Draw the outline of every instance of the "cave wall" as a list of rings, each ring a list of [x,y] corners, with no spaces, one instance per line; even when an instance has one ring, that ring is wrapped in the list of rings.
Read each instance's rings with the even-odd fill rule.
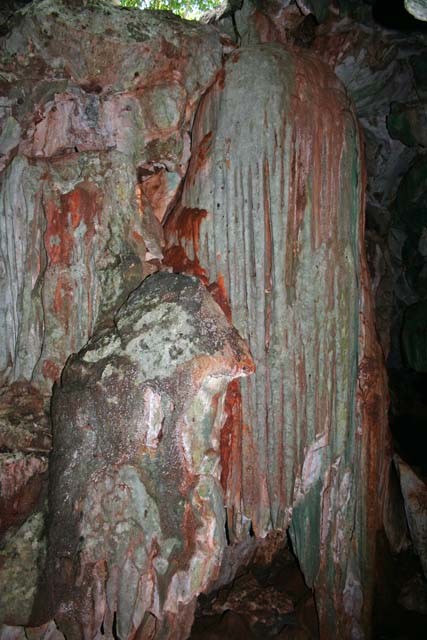
[[[166,199],[172,197],[186,168],[189,152],[189,124],[198,99],[220,68],[222,47],[213,28],[204,29],[170,16],[166,20],[154,14],[136,16],[105,5],[90,7],[84,13],[47,1],[27,10],[4,41],[3,56],[4,60],[1,152],[2,156],[2,275],[0,297],[2,339],[0,359],[1,380],[6,384],[25,379],[49,391],[70,353],[79,350],[98,326],[104,323],[150,270],[150,263],[161,258],[162,230],[140,179],[159,169],[169,172],[164,187]]]
[[[288,528],[307,581],[315,590],[323,638],[369,636],[376,532],[382,527],[390,461],[386,427],[387,393],[381,352],[374,329],[373,302],[364,250],[364,188],[363,146],[352,101],[325,63],[333,45],[320,43],[312,56],[305,49],[314,42],[307,3],[271,3],[264,14],[247,2],[235,17],[241,46],[237,51],[227,15],[217,27],[186,22],[167,14],[122,10],[106,2],[70,3],[42,0],[14,16],[2,41],[2,160],[1,259],[2,474],[3,526],[1,581],[2,638],[23,637],[23,626],[43,624],[37,634],[80,638],[120,632],[120,637],[188,637],[197,594],[237,570],[243,543]],[[154,276],[140,283],[156,271],[174,270],[199,277],[223,312],[208,298],[212,316],[198,331],[232,323],[248,345],[258,371],[241,383],[234,379],[224,397],[226,382],[253,369],[247,347],[240,342],[243,361],[229,345],[218,374],[218,362],[194,353],[182,363],[175,351],[162,365],[169,383],[159,387],[155,367],[140,380],[141,390],[120,380],[136,376],[125,359],[161,358],[174,317],[161,326],[162,304],[171,304],[167,290],[157,305],[160,339],[125,356],[117,345],[93,357],[89,355],[118,331],[128,295],[138,287],[142,317]],[[124,484],[157,517],[152,524],[131,520],[132,500],[120,513],[105,505]],[[191,457],[195,443],[187,437],[198,430],[209,435],[200,446],[212,451],[214,481],[200,482],[204,473]],[[177,456],[176,486],[163,507],[161,493],[168,484],[157,470],[168,466],[172,453]],[[46,506],[51,383],[57,383],[53,406],[54,446],[50,464],[49,511]],[[127,564],[111,551],[120,518]],[[120,371],[119,382],[102,380],[112,366]],[[145,325],[134,322],[135,339],[144,342]],[[318,3],[319,21],[327,18],[326,3]],[[186,314],[191,308],[191,296],[179,301]],[[203,376],[223,379],[207,389]],[[180,514],[169,532],[170,509]],[[118,403],[111,415],[102,406]]]
[[[9,19],[7,34],[2,40],[1,173],[0,257],[1,395],[1,556],[0,617],[7,637],[12,627],[44,623],[52,616],[44,570],[48,545],[47,467],[51,448],[50,399],[53,383],[59,379],[67,358],[84,346],[90,337],[111,327],[115,312],[146,276],[158,270],[162,254],[163,234],[160,222],[168,203],[174,198],[189,160],[189,130],[198,99],[220,70],[223,50],[217,30],[185,22],[171,15],[123,11],[106,3],[57,3],[47,0],[33,4]],[[96,614],[91,622],[87,616],[81,630],[98,620]],[[50,625],[39,633],[59,633]],[[74,527],[72,521],[60,523],[63,529]]]
[[[229,389],[229,419],[223,431],[223,481],[230,532],[237,541],[246,535],[251,525],[256,536],[264,536],[269,530],[290,528],[294,548],[309,585],[315,588],[322,632],[328,637],[333,633],[348,637],[364,633],[356,621],[369,619],[371,550],[361,531],[377,529],[381,518],[364,520],[372,506],[380,514],[382,494],[371,505],[370,486],[378,487],[388,456],[372,440],[383,444],[386,404],[381,357],[372,340],[372,312],[369,299],[359,306],[360,282],[368,299],[365,264],[360,252],[359,219],[362,210],[364,178],[358,126],[347,96],[325,65],[308,56],[268,44],[238,49],[227,61],[224,72],[201,102],[193,128],[193,151],[180,202],[165,224],[166,262],[179,271],[198,273],[216,295],[229,301],[232,321],[248,342],[257,367],[255,375]],[[377,453],[374,465],[368,460],[372,445]],[[352,538],[354,525],[360,532],[356,543]],[[329,613],[340,610],[341,623]],[[250,100],[244,98],[250,86]]]
[[[243,42],[279,42],[314,52],[337,74],[351,95],[363,133],[367,174],[365,242],[372,290],[376,332],[386,361],[390,394],[390,436],[379,436],[381,442],[386,442],[384,489],[391,488],[385,503],[384,518],[389,554],[386,564],[395,563],[395,593],[382,620],[389,631],[400,624],[404,633],[413,610],[423,614],[427,611],[426,584],[422,568],[425,559],[422,529],[426,516],[424,507],[427,475],[425,452],[426,443],[425,364],[426,289],[425,224],[427,193],[425,178],[426,48],[427,24],[410,16],[410,3],[378,0],[362,2],[346,0],[334,2],[297,2],[245,3],[234,15]],[[396,568],[415,552],[409,578]],[[390,581],[388,570],[383,567],[377,590],[381,601],[385,583]],[[225,15],[220,20],[231,35],[231,19]],[[408,523],[416,516],[417,524],[408,536]],[[389,448],[395,453],[392,462]],[[400,609],[396,602],[405,603]],[[420,619],[418,626],[426,623]]]
[[[220,430],[224,421],[224,398],[228,382],[254,371],[254,365],[247,346],[198,279],[158,272],[136,289],[114,317],[114,327],[91,340],[79,354],[68,361],[53,397],[52,411],[54,447],[50,462],[50,519],[47,559],[48,617],[54,617],[67,638],[98,637],[100,628],[115,631],[119,638],[146,637],[184,638],[190,635],[195,599],[217,574],[226,541],[219,461]]]

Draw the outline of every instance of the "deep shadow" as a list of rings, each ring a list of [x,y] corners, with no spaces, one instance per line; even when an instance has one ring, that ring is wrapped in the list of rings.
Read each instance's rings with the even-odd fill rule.
[[[374,20],[382,26],[391,29],[406,32],[423,32],[427,31],[427,23],[418,20],[405,10],[404,4],[404,0],[374,0],[372,12]]]
[[[307,587],[297,561],[288,541],[273,556],[270,562],[266,561],[266,554],[256,553],[251,563],[240,571],[234,580],[217,591],[200,595],[190,640],[258,640],[302,638],[309,640],[317,640],[319,636],[318,621],[313,592]]]
[[[398,554],[393,554],[384,533],[380,532],[377,537],[377,556],[375,576],[376,580],[374,596],[373,617],[373,637],[377,640],[424,640],[427,636],[427,615],[423,615],[415,610],[409,610],[401,605],[402,595],[410,582],[416,576],[420,576],[420,585],[422,585],[422,571],[419,560],[410,548]]]

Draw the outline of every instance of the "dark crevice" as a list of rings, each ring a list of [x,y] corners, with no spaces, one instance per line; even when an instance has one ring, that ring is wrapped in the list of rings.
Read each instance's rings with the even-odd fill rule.
[[[382,26],[391,29],[404,32],[423,32],[427,31],[427,23],[418,20],[405,9],[404,0],[376,0],[373,5],[372,14],[375,21]]]
[[[225,510],[225,532],[226,540],[228,547],[231,543],[230,538],[230,534],[228,522],[228,512],[226,508]]]
[[[254,556],[247,566],[240,567],[233,581],[208,594],[202,594],[199,598],[190,640],[206,640],[214,638],[223,638],[229,640],[267,640],[288,635],[315,640],[319,637],[318,618],[312,590],[307,587],[295,557],[287,543],[281,538],[279,542],[272,537],[261,542]]]
[[[118,635],[117,628],[117,612],[114,612],[112,629],[112,633],[114,640],[121,640],[120,636]]]

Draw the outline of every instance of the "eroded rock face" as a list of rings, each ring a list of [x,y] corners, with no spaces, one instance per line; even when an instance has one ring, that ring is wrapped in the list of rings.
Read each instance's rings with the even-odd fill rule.
[[[427,4],[426,0],[405,0],[405,7],[409,13],[413,15],[417,19],[423,21],[427,21]]]
[[[215,581],[231,580],[268,531],[290,532],[308,583],[315,588],[323,637],[360,638],[368,628],[375,532],[381,522],[390,453],[385,446],[385,379],[373,326],[373,304],[363,252],[363,174],[358,130],[352,106],[340,83],[320,62],[298,49],[267,45],[241,48],[222,66],[222,40],[215,28],[187,23],[166,14],[126,11],[101,0],[65,2],[42,0],[26,9],[2,42],[0,125],[0,335],[0,383],[29,380],[48,393],[70,354],[89,344],[68,362],[54,400],[55,437],[51,471],[48,564],[49,604],[44,587],[35,599],[46,549],[43,512],[38,510],[50,441],[46,429],[27,430],[20,412],[4,440],[22,442],[25,449],[7,450],[6,501],[14,532],[2,549],[0,578],[15,586],[6,602],[8,625],[39,624],[56,614],[60,632],[53,622],[29,632],[12,626],[0,629],[0,638],[96,638],[106,636],[185,639],[189,632],[196,595]],[[390,96],[400,100],[394,81],[402,68],[390,47],[370,74],[356,73],[349,50],[360,51],[373,36],[345,21],[315,44],[354,89],[360,112],[367,118],[373,90],[378,92],[378,108],[367,131],[385,131]],[[243,43],[289,39],[294,45],[307,47],[315,40],[314,18],[325,20],[331,3],[322,0],[269,2],[273,19],[245,1],[235,19]],[[196,280],[164,274],[150,277],[121,308],[129,293],[160,266],[165,249],[161,224],[167,220],[167,263],[201,279],[249,344],[258,366],[257,376],[241,384],[235,378],[253,368],[247,349]],[[380,148],[386,163],[375,184],[392,183],[418,150],[395,141]],[[191,164],[181,198],[179,189],[190,158],[190,129],[197,101],[216,78],[200,108],[192,134]],[[370,190],[371,203],[383,214],[391,198]],[[294,23],[289,31],[283,14],[288,7]],[[413,62],[424,85],[423,63]],[[226,549],[225,522],[231,544]]]
[[[146,279],[114,317],[114,328],[95,336],[81,352],[69,360],[53,398],[54,450],[51,461],[50,507],[51,519],[48,554],[48,576],[51,611],[67,638],[98,637],[101,627],[108,638],[114,628],[120,638],[143,637],[184,638],[190,631],[196,596],[216,577],[226,540],[219,460],[220,431],[225,418],[224,397],[228,381],[253,372],[253,362],[245,344],[197,279],[162,272]]]
[[[396,454],[394,460],[399,476],[400,482],[411,539],[416,553],[419,557],[425,578],[427,578],[427,484],[424,479],[417,474],[402,458]]]
[[[176,269],[198,274],[224,304],[241,334],[248,340],[257,368],[256,375],[231,388],[228,395],[228,419],[222,438],[222,479],[225,490],[229,528],[235,540],[246,536],[250,527],[261,537],[270,530],[290,528],[295,550],[308,583],[315,588],[323,637],[361,637],[369,616],[371,551],[362,541],[368,526],[375,530],[379,521],[363,512],[381,509],[381,495],[370,496],[370,486],[377,486],[384,461],[363,459],[370,446],[384,441],[386,406],[385,381],[372,322],[372,309],[359,230],[363,180],[357,124],[348,97],[338,80],[317,60],[274,44],[239,49],[226,63],[225,72],[203,100],[193,128],[193,153],[180,204],[166,224],[167,259]],[[360,370],[360,396],[356,405],[358,366]],[[362,534],[355,542],[351,521]],[[360,282],[364,288],[363,303],[359,304]]]
[[[0,335],[0,382],[5,385],[17,380],[31,380],[48,391],[58,377],[68,355],[79,350],[98,327],[110,321],[113,313],[148,273],[155,271],[162,256],[162,230],[159,222],[176,193],[189,159],[189,126],[199,97],[220,68],[222,48],[215,29],[179,20],[171,14],[122,10],[108,2],[84,3],[77,9],[67,2],[45,0],[30,5],[12,21],[13,29],[2,39],[2,101],[0,107],[0,188]]]
[[[0,164],[0,336],[0,429],[1,535],[5,535],[1,552],[0,585],[7,585],[7,597],[1,599],[0,619],[10,625],[25,625],[38,621],[32,607],[42,574],[45,551],[43,493],[46,489],[47,458],[50,448],[50,426],[45,414],[40,422],[40,402],[45,402],[69,355],[79,350],[94,332],[111,325],[115,311],[146,276],[156,270],[162,257],[163,235],[160,222],[184,175],[189,156],[189,126],[199,97],[221,67],[222,46],[214,29],[184,22],[170,15],[124,11],[108,2],[58,2],[43,0],[12,16],[12,4],[1,42]]]
[[[14,625],[27,624],[30,620],[40,577],[43,571],[46,552],[45,521],[48,472],[48,455],[51,449],[51,433],[48,412],[49,401],[32,386],[25,383],[16,383],[0,391],[0,621]]]

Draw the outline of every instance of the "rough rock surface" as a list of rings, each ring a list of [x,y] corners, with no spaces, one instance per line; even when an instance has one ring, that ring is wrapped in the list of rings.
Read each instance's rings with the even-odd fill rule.
[[[146,279],[114,317],[114,328],[95,336],[81,352],[69,360],[53,398],[54,448],[50,465],[50,523],[48,557],[48,579],[51,611],[67,639],[98,637],[102,627],[105,637],[112,637],[113,627],[120,638],[145,637],[185,639],[191,628],[196,597],[217,575],[226,539],[219,461],[220,431],[225,419],[224,398],[228,381],[253,372],[253,363],[247,347],[198,279],[160,272]]]
[[[45,500],[47,488],[48,457],[51,447],[51,433],[48,415],[48,399],[40,395],[34,387],[25,383],[16,383],[0,391],[0,621],[12,624],[27,624],[30,619],[39,580],[43,571],[46,549],[45,530]]]
[[[222,49],[217,32],[211,27],[187,22],[164,12],[131,12],[100,0],[78,8],[59,0],[44,0],[34,3],[15,16],[12,27],[2,41],[0,125],[0,183],[0,381],[31,380],[49,391],[70,353],[79,350],[98,326],[110,322],[112,314],[162,257],[162,231],[158,221],[173,198],[186,168],[189,155],[189,127],[198,99],[220,68]],[[162,188],[152,201],[152,181],[156,174]]]
[[[397,455],[395,454],[394,459],[399,476],[411,538],[416,552],[420,559],[425,578],[427,578],[427,484],[424,479],[418,476],[408,464]]]
[[[0,625],[0,636],[1,640],[65,640],[63,634],[58,630],[54,621],[50,621],[49,623],[36,627],[24,629],[23,627],[15,627],[7,625]]]
[[[365,13],[357,19],[338,17],[319,27],[313,46],[315,51],[335,72],[344,83],[354,101],[357,114],[362,126],[366,143],[367,179],[367,212],[368,237],[375,245],[374,258],[371,262],[375,294],[376,322],[385,356],[397,347],[393,342],[393,336],[399,333],[399,325],[395,331],[391,324],[396,322],[396,296],[408,295],[408,288],[400,260],[396,259],[395,238],[398,225],[393,214],[393,207],[400,181],[417,155],[418,145],[424,144],[424,135],[418,125],[425,117],[425,106],[411,65],[415,53],[425,51],[426,41],[422,33],[400,33],[395,30],[385,29],[373,18],[372,9],[365,6]],[[399,109],[403,115],[397,116]]]
[[[417,129],[412,147],[390,137],[387,125],[391,100],[416,107],[409,120],[417,128],[427,91],[426,60],[416,36],[402,54],[399,38],[365,21],[369,5],[351,0],[287,0],[234,2],[221,22],[240,43],[288,42],[288,52],[278,45],[240,49],[223,66],[222,54],[233,49],[214,27],[187,23],[167,14],[124,10],[104,0],[40,0],[2,24],[0,83],[0,382],[13,402],[0,400],[0,436],[5,447],[1,479],[6,521],[0,561],[0,579],[9,589],[3,601],[1,640],[64,638],[54,623],[27,630],[12,625],[43,622],[59,608],[57,621],[67,638],[123,637],[187,637],[197,592],[213,583],[223,585],[253,553],[265,532],[288,527],[309,585],[315,586],[323,638],[360,638],[369,627],[375,533],[380,524],[390,470],[385,425],[385,379],[373,326],[373,304],[363,252],[363,175],[355,113],[342,87],[318,60],[322,55],[351,91],[364,125],[368,152],[368,216],[374,255],[377,310],[384,307],[383,349],[387,353],[391,303],[383,297],[394,285],[405,305],[420,301],[427,281],[423,189],[416,175],[426,153]],[[176,334],[181,312],[150,317],[154,327],[129,347],[127,331],[141,319],[116,310],[148,274],[158,269],[164,253],[162,224],[167,220],[169,264],[202,278],[227,315],[249,341],[258,366],[257,377],[246,383],[232,382],[223,405],[226,382],[244,366],[238,354],[217,352],[199,357],[207,343],[186,342],[194,358],[180,364],[183,337]],[[78,351],[94,333],[96,337],[67,367],[55,400],[55,448],[51,487],[52,522],[49,555],[50,612],[46,610],[41,572],[45,553],[43,497],[49,429],[35,417],[38,391],[49,392],[70,353]],[[396,548],[408,545],[400,514],[390,522]],[[139,369],[138,354],[152,344],[150,370]],[[190,132],[198,100],[216,78],[198,113],[191,143]],[[215,317],[214,333],[226,324],[211,302],[205,302]],[[388,234],[396,194],[399,221]],[[180,186],[192,154],[191,166],[180,202]],[[196,416],[203,417],[200,433],[189,428]],[[300,49],[315,47],[316,61]],[[32,381],[38,389],[34,394],[21,381]],[[201,289],[191,280],[196,303]],[[398,187],[411,162],[415,168]],[[227,325],[230,342],[238,338]],[[138,293],[128,304],[139,306]],[[154,380],[158,367],[167,373]]]
[[[427,21],[427,0],[405,0],[405,7],[410,14],[414,16],[418,20]]]
[[[176,270],[194,273],[203,279],[228,311],[239,332],[248,340],[257,368],[256,375],[230,388],[228,395],[228,419],[222,438],[222,481],[225,489],[228,525],[233,540],[242,538],[251,530],[260,537],[272,529],[290,529],[295,550],[308,583],[315,587],[322,634],[360,637],[369,617],[371,552],[365,538],[369,526],[373,532],[379,525],[383,491],[376,491],[387,456],[369,455],[369,446],[383,446],[386,411],[385,381],[375,334],[359,225],[363,191],[363,177],[357,124],[348,98],[340,83],[321,62],[300,52],[294,54],[275,44],[239,49],[226,63],[223,74],[202,101],[193,129],[194,149],[180,203],[166,224],[167,260]],[[359,307],[360,285],[365,293]],[[247,87],[252,87],[250,101],[246,97]],[[360,534],[353,540],[354,526]]]
[[[9,535],[2,542],[0,553],[0,618],[2,622],[17,625],[27,625],[33,621],[33,608],[40,585],[39,581],[43,573],[46,556],[45,515],[46,510],[38,509],[29,515],[17,531],[9,531]],[[2,633],[1,638],[5,640]]]

